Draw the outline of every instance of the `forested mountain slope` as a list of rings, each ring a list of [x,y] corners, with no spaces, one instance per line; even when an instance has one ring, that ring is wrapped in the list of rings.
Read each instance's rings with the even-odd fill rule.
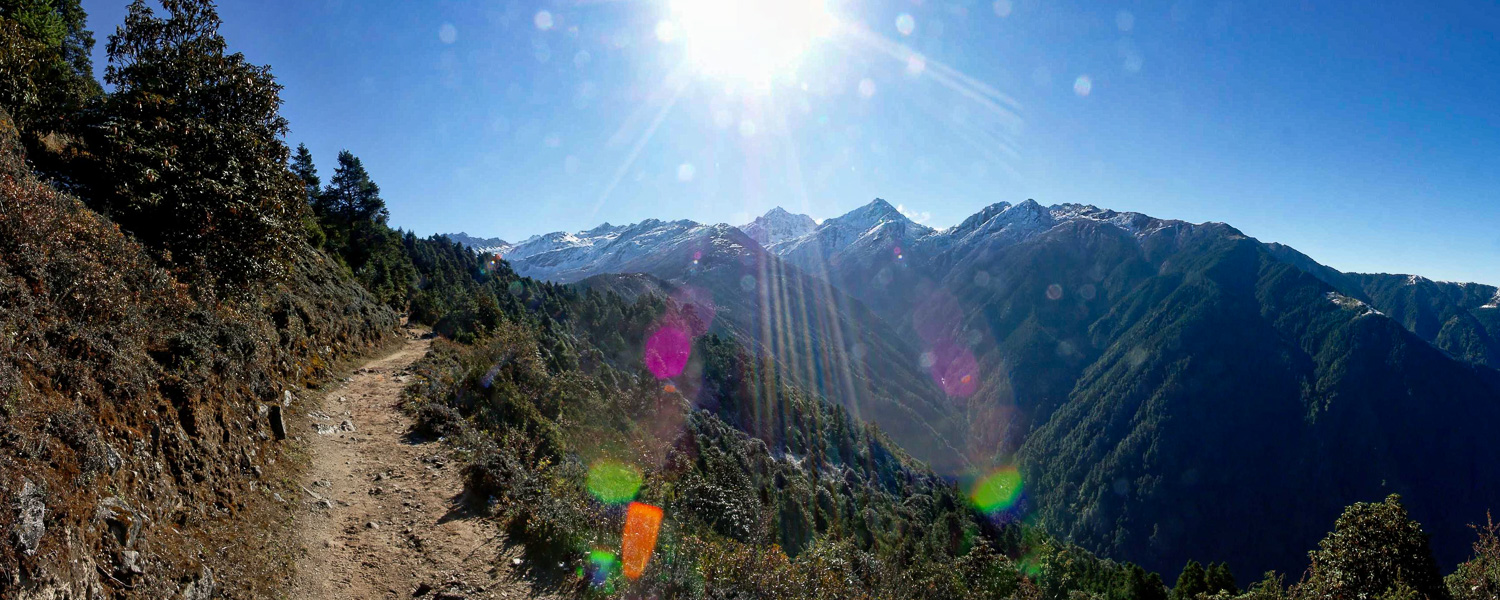
[[[936,231],[914,224],[881,199],[768,249],[852,299],[823,305],[831,312],[858,313],[869,305],[898,340],[914,346],[915,364],[948,400],[938,404],[961,429],[952,445],[964,460],[949,460],[906,430],[887,427],[896,440],[951,475],[967,476],[952,465],[1020,465],[1029,484],[1027,497],[1049,527],[1101,552],[1169,570],[1190,557],[1239,558],[1251,569],[1290,569],[1339,507],[1397,490],[1407,498],[1415,515],[1441,532],[1438,555],[1451,562],[1463,554],[1463,525],[1498,499],[1497,474],[1476,467],[1496,457],[1495,445],[1483,442],[1492,407],[1500,406],[1495,371],[1451,358],[1487,357],[1491,287],[1382,276],[1331,275],[1296,259],[1283,247],[1263,244],[1222,223],[1193,224],[1082,205],[994,204],[954,228]],[[1287,519],[1286,525],[1224,538],[1239,523],[1275,516],[1265,508],[1293,503],[1306,490],[1316,490],[1317,506]],[[595,262],[598,270],[619,269],[681,278],[681,272],[664,272],[652,265]],[[1236,494],[1230,483],[1274,475],[1285,483]],[[1425,442],[1442,431],[1446,444]],[[1400,427],[1407,412],[1422,412]]]
[[[1461,359],[1500,368],[1500,289],[1492,285],[1469,283],[1440,282],[1414,275],[1344,273],[1317,263],[1309,257],[1285,245],[1273,243],[1266,245],[1276,257],[1312,274],[1347,296],[1364,302],[1400,323],[1421,338]]]

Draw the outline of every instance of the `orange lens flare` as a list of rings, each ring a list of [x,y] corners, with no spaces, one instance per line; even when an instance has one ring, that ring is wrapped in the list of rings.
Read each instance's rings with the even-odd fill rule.
[[[633,501],[628,507],[623,539],[622,558],[623,573],[631,580],[637,579],[643,574],[655,547],[659,529],[663,516],[663,510],[657,507]]]

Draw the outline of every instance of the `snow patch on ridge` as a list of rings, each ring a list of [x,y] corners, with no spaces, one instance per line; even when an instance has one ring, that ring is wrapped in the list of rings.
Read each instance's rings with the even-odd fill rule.
[[[1339,293],[1330,291],[1325,294],[1326,298],[1336,305],[1347,310],[1352,310],[1361,311],[1360,317],[1375,315],[1385,315],[1381,311],[1377,310],[1360,300],[1343,295]]]

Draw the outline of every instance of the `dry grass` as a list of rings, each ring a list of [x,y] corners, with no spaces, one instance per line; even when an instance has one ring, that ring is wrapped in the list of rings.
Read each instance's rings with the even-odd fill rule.
[[[340,363],[395,340],[398,317],[337,271],[325,257],[305,248],[298,252],[290,279],[232,304],[200,302],[115,224],[29,175],[11,120],[0,114],[0,538],[0,598],[48,589],[142,598],[174,597],[210,570],[219,593],[226,597],[262,597],[273,592],[291,558],[267,552],[291,515],[288,492],[296,464],[271,434],[261,407],[326,380]],[[45,532],[34,549],[14,535],[22,523],[16,500],[26,481],[43,491]],[[138,536],[120,535],[122,522],[139,523]],[[101,512],[104,500],[129,508]],[[127,567],[136,551],[138,572]]]

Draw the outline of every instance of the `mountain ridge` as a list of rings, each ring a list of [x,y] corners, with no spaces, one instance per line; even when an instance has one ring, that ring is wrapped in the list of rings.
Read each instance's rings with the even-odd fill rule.
[[[873,312],[891,331],[877,336],[892,348],[869,373],[875,390],[892,367],[913,359],[945,402],[929,403],[921,422],[940,424],[962,459],[957,461],[891,413],[872,419],[917,456],[958,477],[953,465],[1017,464],[1039,487],[1028,494],[1030,507],[1049,528],[1098,552],[1169,571],[1187,557],[1235,558],[1256,569],[1287,568],[1302,558],[1283,549],[1310,546],[1331,514],[1298,515],[1284,527],[1226,544],[1222,522],[1254,513],[1256,505],[1223,501],[1229,485],[1204,474],[1226,467],[1256,473],[1255,456],[1297,466],[1290,479],[1321,490],[1317,511],[1332,511],[1382,490],[1382,480],[1411,497],[1413,511],[1448,538],[1459,539],[1463,524],[1443,515],[1475,513],[1498,482],[1478,474],[1464,490],[1422,473],[1412,458],[1379,450],[1376,467],[1341,447],[1372,436],[1391,448],[1420,443],[1409,432],[1449,430],[1454,445],[1425,453],[1425,464],[1461,465],[1495,452],[1473,438],[1489,404],[1500,406],[1500,373],[1486,365],[1495,359],[1489,304],[1498,290],[1478,284],[1442,284],[1421,278],[1338,273],[1281,245],[1264,243],[1223,222],[1193,223],[1082,204],[994,203],[953,227],[937,230],[913,222],[881,198],[765,248],[738,228],[649,220],[596,235],[562,234],[574,262],[553,261],[557,247],[511,254],[518,273],[569,280],[582,273],[647,272],[677,285],[694,277],[683,261],[688,233],[716,231],[743,241],[714,255],[716,261],[763,265],[795,281],[821,281],[828,288],[789,305],[773,296],[744,299],[739,311],[774,315],[795,304],[832,316]],[[1408,401],[1449,407],[1406,428],[1389,428]],[[776,339],[825,319],[771,320],[756,325]],[[870,366],[850,345],[835,344],[827,366]],[[692,280],[719,298],[740,293],[732,278]],[[1288,431],[1284,447],[1261,445],[1252,428]],[[1194,399],[1206,389],[1224,399],[1211,411]],[[1200,449],[1196,431],[1220,431],[1214,446]],[[1147,460],[1146,448],[1171,448],[1172,461]],[[1255,498],[1278,503],[1286,491],[1269,490]],[[1203,485],[1180,486],[1185,473],[1196,473]],[[645,244],[615,249],[626,236]],[[1221,506],[1217,514],[1191,508],[1201,504]],[[1457,556],[1455,546],[1441,546],[1441,558]],[[845,325],[816,336],[831,340]]]

